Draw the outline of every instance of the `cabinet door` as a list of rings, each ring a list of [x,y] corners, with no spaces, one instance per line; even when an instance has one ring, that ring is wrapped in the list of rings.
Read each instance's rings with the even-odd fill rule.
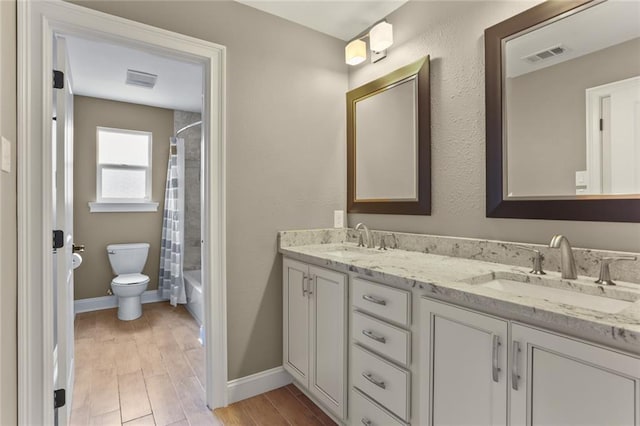
[[[424,327],[421,357],[428,373],[421,380],[422,395],[428,395],[428,404],[420,404],[424,409],[428,410],[427,415],[420,417],[428,419],[428,425],[507,425],[507,354],[508,322],[493,317],[424,298],[421,298],[421,316],[429,322]]]
[[[337,416],[343,420],[346,416],[346,386],[347,334],[346,311],[347,288],[346,275],[316,267],[310,266],[309,270],[311,278],[311,328],[310,332],[311,342],[311,375],[310,391],[328,408]]]
[[[511,353],[512,359],[511,384],[511,425],[581,425],[640,425],[639,399],[640,389],[640,359],[562,336],[513,323]]]
[[[309,301],[307,293],[308,285],[308,265],[289,259],[285,258],[283,262],[283,367],[298,381],[308,388],[309,380]]]

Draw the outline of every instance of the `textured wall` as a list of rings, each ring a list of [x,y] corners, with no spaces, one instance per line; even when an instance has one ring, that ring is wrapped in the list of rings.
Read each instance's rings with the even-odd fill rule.
[[[10,173],[0,171],[0,343],[0,425],[17,425],[17,257],[16,176],[16,118],[16,1],[0,1],[0,135],[11,141],[12,159],[12,168]]]
[[[80,3],[88,7],[227,46],[227,295],[229,380],[282,365],[282,292],[281,259],[276,250],[276,234],[278,230],[323,227],[332,225],[333,209],[343,209],[345,202],[345,93],[347,89],[347,67],[344,62],[344,42],[232,1],[88,1]]]
[[[485,218],[485,125],[484,102],[484,29],[528,8],[538,2],[518,1],[491,2],[479,1],[427,1],[411,1],[388,17],[394,28],[396,41],[389,51],[389,57],[378,63],[361,65],[350,70],[349,85],[352,89],[426,55],[431,55],[432,157],[432,216],[408,216],[352,214],[348,216],[350,226],[362,220],[373,228],[399,231],[495,239],[537,243],[548,243],[554,233],[564,233],[575,246],[640,252],[640,224],[506,219]]]
[[[86,245],[86,251],[82,254],[84,263],[74,272],[75,299],[105,296],[110,287],[113,275],[106,251],[107,244],[145,242],[150,243],[149,255],[143,273],[150,277],[149,289],[157,289],[164,199],[169,148],[169,139],[173,133],[173,110],[79,96],[74,97],[74,240],[78,243]],[[96,200],[96,126],[109,127],[152,132],[152,201],[159,203],[158,212],[141,212],[89,213],[88,203]]]
[[[640,75],[640,37],[632,40],[540,70],[509,79],[507,93],[507,103],[509,110],[507,138],[508,142],[509,192],[519,196],[542,195],[567,195],[576,194],[575,172],[586,170],[586,138],[585,89],[590,88]],[[616,66],[603,65],[616,63]]]
[[[201,126],[196,126],[181,133],[179,137],[184,139],[185,151],[185,230],[184,253],[184,270],[201,269],[201,180]],[[201,114],[196,112],[174,111],[174,134],[183,127],[201,120]]]

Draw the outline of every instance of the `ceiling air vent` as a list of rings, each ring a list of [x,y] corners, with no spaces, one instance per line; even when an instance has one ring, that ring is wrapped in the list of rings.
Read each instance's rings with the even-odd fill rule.
[[[558,45],[553,47],[545,49],[524,57],[522,59],[530,63],[536,63],[540,61],[555,57],[564,53],[568,50],[562,45]]]
[[[126,84],[136,86],[148,88],[152,88],[155,86],[157,79],[157,75],[139,71],[128,69],[127,72]]]

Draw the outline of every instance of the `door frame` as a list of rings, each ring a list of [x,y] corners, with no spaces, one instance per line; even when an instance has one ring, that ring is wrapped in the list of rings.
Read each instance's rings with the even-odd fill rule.
[[[602,189],[602,184],[601,161],[602,161],[600,120],[601,116],[601,100],[605,97],[609,96],[616,90],[622,87],[637,85],[640,80],[639,76],[624,79],[585,89],[586,109],[586,158],[588,182],[587,189],[588,194],[601,193]]]
[[[18,420],[20,424],[53,424],[53,331],[51,327],[53,315],[51,236],[52,230],[52,203],[48,188],[52,188],[52,157],[48,145],[52,140],[50,120],[52,112],[51,80],[52,60],[52,43],[55,33],[111,40],[204,65],[203,130],[205,168],[203,179],[205,193],[214,194],[203,203],[203,280],[205,284],[206,402],[211,409],[224,406],[227,402],[226,277],[226,217],[225,160],[226,146],[226,50],[224,46],[99,12],[59,0],[37,1],[18,1],[18,120],[18,254]]]

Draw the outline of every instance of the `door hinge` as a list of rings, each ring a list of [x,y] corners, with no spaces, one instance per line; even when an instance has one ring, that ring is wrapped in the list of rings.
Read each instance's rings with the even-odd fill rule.
[[[603,119],[601,119],[603,118],[599,119],[599,130],[602,131],[603,131]]]
[[[53,230],[53,250],[64,247],[64,232],[61,230]]]
[[[56,89],[63,89],[64,87],[64,74],[62,71],[54,70],[53,73],[53,88]]]
[[[54,409],[57,408],[63,407],[66,403],[66,393],[65,389],[59,389],[54,391]]]

